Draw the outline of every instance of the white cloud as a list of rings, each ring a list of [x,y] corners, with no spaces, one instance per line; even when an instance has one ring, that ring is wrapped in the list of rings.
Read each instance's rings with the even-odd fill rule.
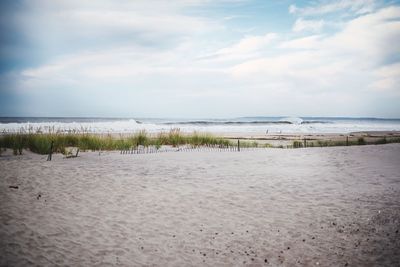
[[[306,31],[317,32],[321,31],[324,26],[325,23],[324,20],[306,20],[302,18],[298,18],[300,19],[297,19],[292,29],[295,32],[299,32]]]
[[[170,47],[193,35],[224,29],[219,21],[200,16],[188,15],[183,11],[189,7],[200,6],[209,2],[202,0],[178,1],[167,1],[154,0],[146,1],[142,0],[134,1],[121,0],[115,1],[108,0],[92,1],[58,1],[40,0],[26,3],[19,13],[13,17],[21,33],[37,47],[41,47],[47,54],[59,52],[61,53],[75,51],[82,49],[96,49],[129,44],[140,45],[148,47]]]
[[[399,48],[391,44],[400,42],[400,26],[397,20],[400,16],[400,8],[386,8],[374,13],[359,17],[348,22],[342,30],[332,35],[314,35],[282,41],[274,32],[256,36],[246,36],[233,44],[217,50],[206,60],[198,60],[198,54],[201,53],[202,45],[191,42],[182,43],[172,49],[155,51],[139,45],[131,45],[117,48],[78,53],[62,57],[39,67],[26,70],[21,74],[33,85],[32,81],[46,81],[51,84],[55,84],[61,80],[78,84],[82,81],[93,81],[94,84],[102,81],[110,83],[124,81],[129,84],[156,75],[176,77],[183,75],[190,77],[203,77],[209,75],[226,75],[231,73],[239,83],[279,85],[291,92],[300,86],[303,91],[316,91],[337,90],[351,86],[353,90],[364,90],[364,88],[373,88],[393,86],[397,81],[387,75],[387,69],[377,71],[376,69],[385,59],[400,53]]]
[[[389,65],[378,68],[375,72],[374,70],[373,75],[376,76],[376,79],[370,86],[371,89],[381,92],[394,92],[398,94],[396,95],[400,95],[400,63],[397,63]]]
[[[322,15],[342,11],[349,11],[356,14],[364,14],[369,13],[373,11],[377,5],[374,0],[338,0],[334,1],[319,1],[315,4],[311,6],[307,6],[302,8],[295,5],[289,5],[289,13],[293,14],[297,14],[303,16],[309,16]]]
[[[23,21],[28,39],[49,48],[48,53],[60,48],[61,53],[53,55],[40,64],[23,70],[18,74],[13,74],[12,79],[16,81],[13,89],[21,95],[36,92],[67,94],[71,90],[71,96],[95,94],[106,102],[113,97],[120,103],[129,104],[134,98],[136,111],[151,109],[145,104],[148,99],[169,111],[171,104],[180,103],[189,110],[193,106],[206,107],[210,101],[227,114],[241,106],[239,113],[251,110],[265,112],[265,100],[269,101],[268,110],[277,115],[296,110],[322,115],[317,108],[322,106],[327,111],[336,111],[335,104],[348,103],[347,111],[355,111],[362,106],[360,96],[366,95],[372,99],[375,94],[384,92],[386,97],[399,96],[400,73],[398,61],[400,37],[400,7],[394,6],[366,12],[369,1],[337,1],[329,3],[325,1],[310,7],[290,6],[289,11],[298,17],[292,28],[278,33],[266,32],[265,28],[247,24],[229,28],[232,22],[222,17],[191,15],[184,9],[212,2],[208,0],[178,1],[118,1],[119,6],[108,0],[95,1],[59,1],[41,0],[27,16],[19,19]],[[327,13],[349,10],[358,16],[349,16],[332,32],[330,17],[317,17]],[[253,35],[246,35],[237,29],[254,26]],[[316,108],[307,106],[309,102],[317,102]],[[226,99],[227,104],[221,103],[220,98]]]
[[[297,12],[298,8],[297,9],[296,5],[293,4],[289,6],[289,13],[294,14]]]
[[[232,75],[238,80],[244,80],[250,83],[262,83],[267,87],[269,83],[274,84],[280,81],[285,81],[287,89],[293,92],[300,90],[304,92],[310,91],[320,93],[327,91],[344,92],[351,90],[353,94],[374,88],[391,88],[387,92],[399,91],[399,80],[395,77],[398,73],[398,64],[388,67],[382,67],[385,63],[400,55],[400,47],[394,44],[400,43],[400,7],[389,7],[370,14],[364,15],[349,21],[342,30],[332,35],[313,35],[295,39],[290,39],[277,44],[280,51],[275,54],[245,61],[231,68]]]
[[[287,41],[284,41],[280,43],[279,48],[294,49],[317,49],[320,44],[320,42],[323,37],[322,35],[310,35],[312,36],[300,37],[302,38],[291,39]]]
[[[273,41],[277,39],[277,34],[273,33],[266,33],[268,34],[257,36],[246,36],[236,43],[230,46],[221,49],[216,52],[215,56],[219,57],[223,57],[224,59],[235,58],[242,58],[250,55],[250,54],[266,48]]]
[[[324,41],[324,45],[329,49],[333,49],[341,53],[341,55],[349,55],[357,58],[358,63],[361,61],[369,66],[374,65],[380,65],[386,61],[400,53],[400,47],[394,44],[400,43],[400,7],[388,7],[371,14],[365,15],[349,21],[343,30]]]

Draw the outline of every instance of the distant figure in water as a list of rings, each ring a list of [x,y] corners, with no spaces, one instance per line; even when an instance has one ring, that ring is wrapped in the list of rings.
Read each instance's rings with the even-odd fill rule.
[[[267,128],[266,134],[268,134],[268,130],[269,131]]]

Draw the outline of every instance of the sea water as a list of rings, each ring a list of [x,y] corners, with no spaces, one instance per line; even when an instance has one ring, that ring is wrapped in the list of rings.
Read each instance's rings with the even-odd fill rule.
[[[370,118],[346,118],[342,117],[338,118],[328,117],[250,117],[211,119],[141,118],[97,118],[81,117],[77,118],[71,117],[0,117],[0,132],[4,133],[17,132],[63,132],[110,133],[133,133],[141,130],[145,130],[150,133],[163,132],[178,128],[183,132],[193,132],[232,133],[252,133],[256,134],[265,133],[272,134],[283,133],[347,133],[363,131],[400,131],[400,119]]]

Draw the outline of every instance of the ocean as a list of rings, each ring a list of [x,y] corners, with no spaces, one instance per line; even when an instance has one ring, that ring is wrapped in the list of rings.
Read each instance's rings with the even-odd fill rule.
[[[256,134],[265,133],[275,134],[280,133],[284,134],[289,133],[347,133],[363,131],[400,131],[400,119],[370,118],[323,117],[248,117],[212,119],[188,119],[154,118],[111,118],[69,117],[0,117],[0,130],[2,133],[21,132],[47,132],[51,131],[68,132],[111,133],[133,133],[141,130],[145,130],[150,133],[163,132],[178,128],[183,132],[193,132],[232,133],[252,133]]]

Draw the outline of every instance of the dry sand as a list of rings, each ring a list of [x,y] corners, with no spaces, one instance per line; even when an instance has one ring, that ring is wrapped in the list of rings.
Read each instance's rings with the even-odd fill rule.
[[[400,266],[400,144],[391,145],[294,149],[272,149],[237,152],[178,152],[137,155],[122,155],[117,152],[99,154],[93,152],[81,153],[79,158],[63,159],[61,155],[53,155],[53,161],[47,162],[46,157],[25,152],[22,156],[4,155],[0,157],[0,266],[54,266],[58,265],[79,266],[141,266],[233,266],[295,265],[314,266]]]
[[[294,140],[301,141],[305,139],[309,142],[326,141],[341,141],[345,143],[346,139],[351,142],[357,141],[359,138],[363,138],[367,143],[373,143],[385,137],[388,141],[395,139],[399,140],[400,136],[400,131],[365,131],[363,132],[354,132],[346,134],[330,133],[285,133],[281,134],[273,133],[232,133],[215,133],[216,136],[220,136],[230,140],[241,139],[239,140],[255,141],[261,144],[267,143],[271,145],[278,146],[282,145],[283,146],[292,145]]]

